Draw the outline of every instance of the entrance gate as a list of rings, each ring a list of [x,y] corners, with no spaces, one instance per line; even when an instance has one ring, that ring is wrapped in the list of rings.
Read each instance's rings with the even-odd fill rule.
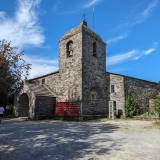
[[[56,104],[56,97],[42,96],[36,96],[35,109],[35,117],[39,118],[48,117],[52,117],[54,115]]]

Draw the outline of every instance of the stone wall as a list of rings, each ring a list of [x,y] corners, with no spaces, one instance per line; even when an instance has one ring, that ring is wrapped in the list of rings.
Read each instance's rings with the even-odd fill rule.
[[[60,76],[59,72],[54,72],[56,73],[48,74],[50,75],[40,77],[29,81],[28,85],[31,86],[33,85],[38,86],[44,86],[50,91],[52,95],[50,96],[57,97],[57,101],[61,100],[60,99],[61,93],[62,92],[61,87],[62,83],[61,85],[61,74]],[[42,83],[43,79],[45,81],[44,84]]]
[[[139,113],[142,114],[149,111],[149,100],[153,98],[154,97],[156,92],[159,88],[157,83],[147,81],[143,80],[130,77],[125,76],[124,78],[125,94],[125,99],[126,99],[129,93],[132,92],[136,93],[138,101],[138,103],[140,108]]]
[[[118,115],[118,111],[121,111],[123,114],[123,116],[125,112],[124,108],[125,104],[125,100],[124,85],[124,78],[123,76],[110,73],[106,73],[109,74],[110,81],[110,85],[108,89],[110,94],[110,101],[116,101],[116,107],[117,113]],[[115,87],[115,92],[113,93],[111,93],[111,85],[114,85]]]
[[[106,82],[105,78],[106,66],[106,46],[104,42],[102,41],[100,37],[93,32],[86,26],[84,26],[83,31],[83,42],[82,40],[83,45],[82,66],[82,111],[84,115],[107,115],[106,96]],[[96,54],[94,57],[93,54],[93,43],[96,43]]]
[[[140,107],[139,114],[142,114],[149,111],[149,100],[153,98],[156,94],[159,88],[157,84],[157,83],[147,81],[123,75],[116,74],[107,72],[106,75],[106,82],[107,80],[107,83],[109,78],[108,88],[109,92],[106,93],[109,94],[109,101],[116,101],[116,108],[118,113],[118,110],[122,110],[123,111],[123,115],[125,115],[125,102],[127,98],[129,93],[132,92],[136,93],[139,106]],[[115,92],[113,93],[111,93],[111,85],[114,85],[115,87]]]
[[[64,36],[60,39],[59,44],[59,72],[40,77],[36,79],[31,80],[31,83],[35,83],[37,85],[42,85],[42,82],[45,78],[45,87],[47,87],[57,99],[58,102],[64,102],[72,100],[81,100],[82,86],[82,25],[79,25],[79,26],[75,28],[64,34]],[[69,57],[67,57],[66,46],[69,41],[73,41],[73,55]]]
[[[14,110],[15,116],[22,116],[19,114],[21,114],[19,110],[20,108],[21,110],[23,106],[21,106],[20,101],[20,97],[24,94],[26,94],[27,95],[29,100],[29,104],[28,117],[32,119],[33,117],[34,119],[35,113],[35,103],[36,97],[34,92],[32,92],[32,91],[29,87],[27,83],[24,83],[24,87],[23,88],[19,94],[15,96],[14,101]]]
[[[61,90],[60,101],[64,102],[67,101],[77,101],[81,100],[82,96],[82,25],[79,25],[79,26],[73,29],[66,33],[60,41],[59,50],[59,70],[61,77]],[[73,43],[72,47],[73,51],[72,56],[67,57],[67,53],[66,48],[68,42],[69,42],[72,41]]]

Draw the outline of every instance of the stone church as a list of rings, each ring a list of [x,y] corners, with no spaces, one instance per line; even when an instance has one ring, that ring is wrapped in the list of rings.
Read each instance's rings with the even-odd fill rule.
[[[53,111],[57,104],[61,102],[71,102],[78,103],[79,107],[78,116],[104,116],[112,118],[114,116],[125,116],[124,106],[127,96],[131,91],[135,92],[138,98],[138,102],[140,107],[140,113],[144,113],[149,111],[150,97],[148,93],[158,91],[158,84],[154,82],[151,82],[144,80],[123,75],[106,72],[106,44],[99,35],[98,35],[89,28],[86,21],[82,21],[78,26],[65,33],[63,37],[59,41],[59,70],[55,72],[39,77],[25,81],[24,86],[21,92],[16,98],[15,103],[15,114],[18,116],[27,116],[31,118],[34,118],[41,115],[47,116],[54,115]]]

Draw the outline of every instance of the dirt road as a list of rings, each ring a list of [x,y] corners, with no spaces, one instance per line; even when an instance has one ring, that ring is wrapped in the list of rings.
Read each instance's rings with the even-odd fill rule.
[[[50,121],[33,121],[19,122],[10,120],[12,121],[5,121],[0,127],[0,160],[160,160],[160,129],[153,127],[152,122],[144,121],[135,121],[131,120],[127,121],[123,120],[117,121],[93,122],[72,122]]]

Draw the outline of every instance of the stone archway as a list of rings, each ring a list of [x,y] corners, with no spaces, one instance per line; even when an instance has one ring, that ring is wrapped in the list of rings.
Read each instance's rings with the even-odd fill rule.
[[[29,98],[27,94],[25,93],[23,93],[19,98],[19,102],[18,115],[21,117],[28,117],[29,113]]]

